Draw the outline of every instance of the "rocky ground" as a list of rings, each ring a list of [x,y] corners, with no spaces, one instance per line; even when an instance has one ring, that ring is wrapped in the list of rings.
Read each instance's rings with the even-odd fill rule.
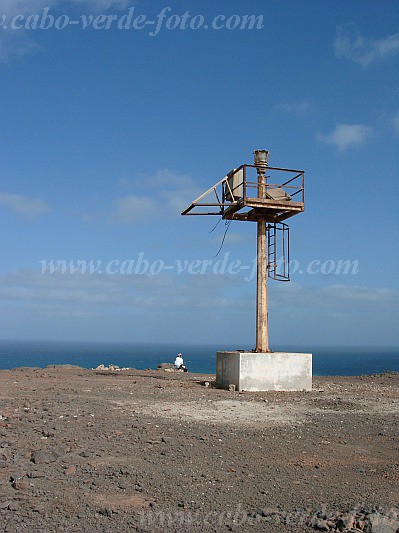
[[[117,370],[86,370],[75,367],[48,367],[44,369],[24,368],[0,372],[0,530],[12,532],[33,532],[220,531],[267,532],[342,531],[394,532],[398,530],[399,472],[398,408],[399,404],[399,374],[391,373],[370,376],[315,378],[313,392],[237,393],[214,388],[212,376],[155,371]]]

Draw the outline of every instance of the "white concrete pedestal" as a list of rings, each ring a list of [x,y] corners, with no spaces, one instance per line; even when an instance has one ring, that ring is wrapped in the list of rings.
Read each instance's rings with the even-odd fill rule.
[[[230,352],[217,352],[216,369],[216,380],[219,387],[228,389],[230,384],[235,385],[237,391],[265,391],[272,390],[289,391],[312,390],[312,354],[278,352],[268,353],[260,353],[232,351]]]

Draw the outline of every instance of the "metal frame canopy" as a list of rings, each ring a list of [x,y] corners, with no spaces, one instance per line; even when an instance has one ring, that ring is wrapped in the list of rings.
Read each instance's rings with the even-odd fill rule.
[[[304,211],[304,171],[266,166],[267,174],[262,175],[261,184],[259,180],[259,166],[244,164],[231,171],[223,178],[191,203],[187,208],[182,211],[181,215],[218,215],[225,219],[252,221],[257,221],[260,214],[266,216],[269,222],[280,222],[296,214]],[[263,190],[261,196],[259,192],[260,186]]]
[[[287,244],[289,248],[289,238],[288,227],[282,221],[304,211],[304,171],[268,166],[269,151],[265,150],[254,150],[254,165],[244,164],[231,171],[223,178],[191,203],[187,208],[182,211],[181,215],[217,215],[227,220],[255,221],[257,225],[257,301],[256,324],[256,352],[269,353],[268,328],[268,277],[282,281],[289,281],[289,274],[281,276],[277,273],[276,260],[276,244],[277,234],[279,230],[283,238],[283,244],[287,233]]]

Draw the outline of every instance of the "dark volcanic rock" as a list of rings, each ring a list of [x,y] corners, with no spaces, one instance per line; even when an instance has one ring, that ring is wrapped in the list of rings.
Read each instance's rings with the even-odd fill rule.
[[[31,461],[36,464],[46,464],[51,463],[57,460],[57,459],[64,454],[60,450],[56,449],[51,449],[47,450],[36,450],[32,452],[31,457]]]

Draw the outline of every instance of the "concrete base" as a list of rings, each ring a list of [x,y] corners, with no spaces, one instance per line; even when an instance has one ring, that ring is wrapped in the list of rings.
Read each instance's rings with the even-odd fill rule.
[[[228,389],[230,385],[235,385],[237,391],[265,391],[272,390],[289,391],[312,390],[312,354],[276,352],[272,353],[233,352],[217,352],[216,367],[216,380],[219,387]]]

